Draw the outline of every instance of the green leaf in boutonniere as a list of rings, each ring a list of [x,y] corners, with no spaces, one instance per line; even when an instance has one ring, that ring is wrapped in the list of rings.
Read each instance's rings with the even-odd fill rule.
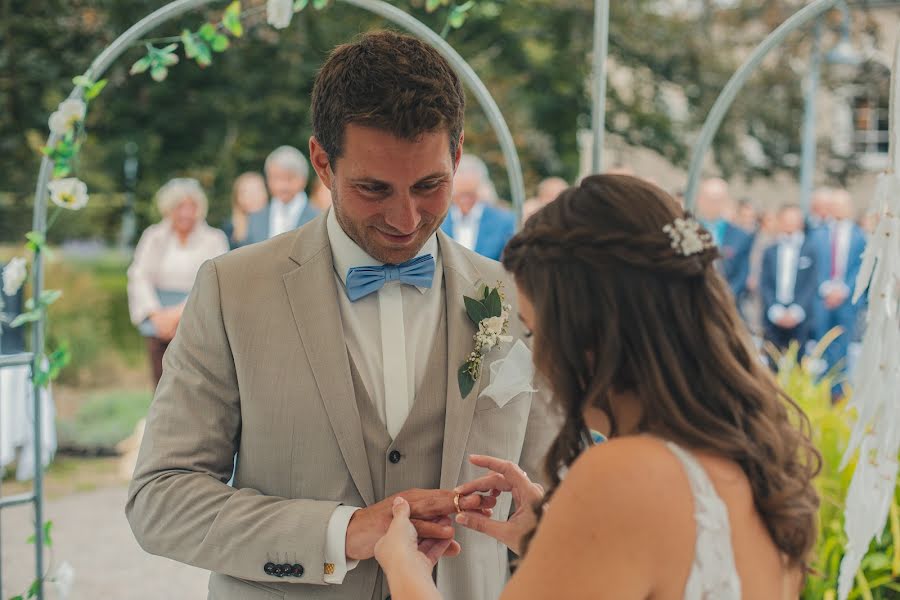
[[[469,318],[476,326],[483,320],[492,316],[489,312],[488,308],[481,302],[475,299],[465,296],[464,301],[467,314]]]
[[[502,300],[500,295],[499,288],[495,288],[489,292],[489,293],[483,304],[485,305],[488,313],[487,317],[497,317],[501,316],[503,311]]]
[[[461,395],[463,398],[467,397],[473,388],[476,381],[470,372],[469,367],[469,363],[465,363],[460,368],[458,372],[458,381]]]

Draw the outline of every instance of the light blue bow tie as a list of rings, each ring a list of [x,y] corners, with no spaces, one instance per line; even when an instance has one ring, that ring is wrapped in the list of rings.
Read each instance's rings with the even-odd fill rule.
[[[389,265],[356,267],[349,269],[346,281],[346,287],[348,298],[353,302],[381,289],[387,282],[397,280],[404,284],[425,288],[432,288],[435,266],[435,261],[431,254],[427,254],[398,265]]]

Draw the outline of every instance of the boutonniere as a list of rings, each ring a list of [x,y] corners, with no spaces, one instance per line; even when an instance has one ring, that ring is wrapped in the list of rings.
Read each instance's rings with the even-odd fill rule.
[[[508,335],[511,306],[505,303],[505,297],[502,290],[502,285],[498,281],[498,285],[495,289],[484,285],[480,299],[464,296],[464,300],[467,316],[477,326],[477,331],[473,337],[475,344],[465,363],[461,366],[458,372],[458,381],[461,394],[463,399],[470,393],[481,374],[484,357],[501,343],[512,342],[512,337]]]

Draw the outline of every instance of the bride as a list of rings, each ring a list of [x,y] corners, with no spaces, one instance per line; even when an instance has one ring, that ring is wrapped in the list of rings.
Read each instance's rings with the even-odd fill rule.
[[[511,492],[518,510],[506,523],[469,511],[455,515],[458,523],[500,540],[522,558],[502,596],[504,600],[563,598],[757,600],[797,598],[816,534],[818,498],[812,484],[821,459],[809,440],[807,416],[780,389],[756,353],[714,262],[719,255],[709,235],[659,188],[630,176],[591,176],[534,215],[507,248],[502,262],[516,279],[522,321],[534,333],[534,360],[565,416],[565,424],[546,461],[552,487],[546,494],[512,463],[488,457],[469,458],[489,473],[454,490],[458,494]],[[376,547],[376,557],[388,577],[393,600],[437,599],[431,571],[448,543],[418,546],[405,499],[396,499],[392,526]],[[611,441],[583,450],[590,428],[600,429]]]

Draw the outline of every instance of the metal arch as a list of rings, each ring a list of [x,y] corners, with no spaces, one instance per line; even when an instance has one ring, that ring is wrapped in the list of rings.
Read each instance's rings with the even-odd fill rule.
[[[691,157],[685,201],[687,210],[693,210],[695,206],[695,198],[705,156],[724,117],[737,95],[749,77],[761,63],[769,51],[780,45],[789,34],[810,22],[835,6],[841,0],[815,0],[790,17],[763,40],[735,73],[731,77],[714,104],[702,128]]]

